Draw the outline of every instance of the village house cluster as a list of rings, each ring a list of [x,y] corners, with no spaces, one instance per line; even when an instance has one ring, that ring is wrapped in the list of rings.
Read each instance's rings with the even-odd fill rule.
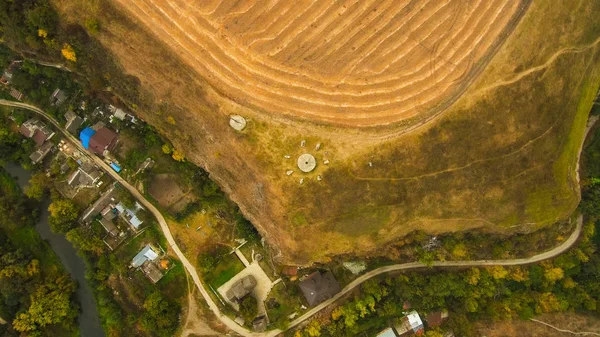
[[[140,204],[135,201],[131,204],[120,199],[122,195],[116,183],[110,183],[110,177],[97,166],[91,156],[98,156],[117,172],[122,170],[112,153],[118,146],[119,140],[118,133],[109,128],[101,119],[105,117],[105,111],[109,111],[108,123],[115,121],[125,121],[135,124],[137,119],[121,109],[108,104],[105,108],[96,107],[91,114],[86,116],[86,102],[82,101],[77,109],[70,107],[64,108],[64,129],[69,134],[77,137],[86,151],[82,151],[67,138],[62,138],[40,117],[33,117],[20,124],[19,131],[24,137],[32,139],[35,144],[35,151],[29,156],[33,165],[56,164],[61,175],[66,175],[66,179],[55,182],[57,189],[64,197],[74,199],[82,192],[87,190],[100,191],[102,187],[107,187],[100,195],[80,216],[79,220],[82,226],[100,226],[106,231],[102,239],[110,250],[115,250],[128,239],[142,232],[149,214]],[[154,243],[147,243],[141,251],[131,259],[130,267],[143,273],[152,283],[156,283],[174,266],[160,246]],[[23,100],[26,95],[10,87],[15,73],[22,65],[23,61],[14,61],[9,65],[0,78],[0,82],[10,90],[11,96],[18,100]],[[76,98],[60,88],[56,88],[49,97],[49,105],[57,107],[66,107],[66,103]],[[152,168],[153,160],[147,159],[140,169]],[[49,159],[51,152],[57,155]],[[97,117],[89,120],[91,115]],[[91,120],[97,121],[90,125]]]

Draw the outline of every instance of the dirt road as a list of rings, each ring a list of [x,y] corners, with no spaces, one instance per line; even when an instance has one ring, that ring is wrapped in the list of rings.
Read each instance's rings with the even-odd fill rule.
[[[97,156],[90,154],[81,144],[78,139],[66,131],[49,115],[37,107],[24,103],[0,100],[0,105],[16,107],[27,109],[43,116],[59,130],[83,152],[88,154],[106,173],[110,175],[132,194],[144,207],[154,214],[170,246],[181,261],[209,306],[216,316],[229,328],[242,336],[255,337],[275,337],[284,331],[274,330],[262,333],[253,332],[240,326],[227,316],[223,315],[218,306],[212,299],[204,287],[195,268],[187,259],[178,247],[162,214],[134,187],[122,178]],[[450,267],[463,268],[467,267],[504,266],[524,265],[538,262],[555,257],[565,252],[573,246],[580,235],[583,225],[583,217],[578,216],[576,228],[566,241],[551,250],[527,258],[500,260],[458,261],[443,261],[435,262],[429,267]],[[313,308],[292,322],[287,329],[297,326],[357,287],[364,282],[379,275],[390,272],[411,270],[429,268],[420,262],[412,262],[381,267],[360,276],[348,285],[332,298]]]

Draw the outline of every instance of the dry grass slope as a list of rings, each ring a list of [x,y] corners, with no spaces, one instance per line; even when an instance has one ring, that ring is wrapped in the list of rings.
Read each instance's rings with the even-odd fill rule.
[[[414,116],[441,103],[460,89],[462,83],[470,81],[476,73],[476,64],[484,59],[497,41],[507,35],[505,29],[525,2],[505,0],[470,2],[455,0],[433,1],[428,0],[304,1],[245,1],[225,0],[198,4],[183,0],[118,0],[120,4],[178,53],[179,57],[221,92],[237,102],[250,105],[270,113],[354,126],[369,126],[393,123]]]
[[[82,21],[91,16],[100,18],[102,29],[98,37],[128,73],[139,78],[143,90],[137,113],[161,129],[190,160],[205,167],[270,242],[282,251],[282,259],[303,264],[341,253],[370,253],[416,229],[439,232],[478,228],[503,233],[532,230],[566,217],[576,207],[579,197],[574,175],[575,163],[589,109],[600,84],[598,1],[534,1],[513,31],[488,64],[485,55],[520,8],[514,1],[451,2],[433,1],[334,2],[304,2],[291,8],[288,2],[205,1],[201,4],[181,1],[111,0],[123,12],[113,9],[108,0],[54,0],[61,12],[73,21]],[[488,65],[453,105],[424,125],[410,113],[430,117],[433,105],[401,111],[410,106],[394,100],[424,94],[439,104],[461,86],[457,83],[444,89],[443,77],[464,80],[465,69],[484,64]],[[286,176],[285,171],[295,166],[283,156],[295,156],[321,142],[316,172]],[[227,125],[228,114],[241,114],[250,120],[244,133],[235,132]],[[393,124],[370,128],[342,127],[325,123],[332,118],[346,125],[373,125],[402,120]],[[421,76],[424,80],[416,91],[405,85]],[[461,39],[481,43],[462,46]],[[393,32],[405,23],[411,29]],[[174,116],[176,124],[168,123],[165,116]],[[307,148],[299,148],[300,140],[307,140]],[[457,64],[456,68],[446,65],[450,59]],[[321,165],[325,157],[332,163]]]

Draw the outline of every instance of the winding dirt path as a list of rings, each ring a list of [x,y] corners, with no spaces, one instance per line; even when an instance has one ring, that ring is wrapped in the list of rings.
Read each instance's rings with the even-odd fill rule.
[[[203,285],[195,268],[187,259],[177,245],[164,217],[153,204],[148,201],[137,189],[122,178],[98,157],[88,152],[75,137],[63,129],[61,125],[49,115],[42,110],[29,104],[4,100],[0,100],[0,105],[22,108],[35,112],[45,118],[84,153],[88,153],[95,163],[124,187],[148,210],[155,216],[168,242],[169,246],[178,257],[193,280],[196,286],[217,318],[230,329],[242,336],[255,337],[275,337],[284,331],[278,329],[262,333],[254,332],[240,326],[229,317],[222,314],[218,306],[210,296]],[[494,266],[510,266],[531,264],[555,257],[565,252],[575,244],[581,232],[583,225],[583,218],[580,214],[577,220],[577,224],[575,229],[566,241],[551,250],[526,258],[498,260],[454,261],[440,261],[434,262],[429,266],[419,262],[414,262],[381,267],[360,276],[348,285],[332,298],[313,308],[289,324],[288,329],[294,328],[356,288],[365,281],[385,273],[429,268],[450,267],[460,268]]]

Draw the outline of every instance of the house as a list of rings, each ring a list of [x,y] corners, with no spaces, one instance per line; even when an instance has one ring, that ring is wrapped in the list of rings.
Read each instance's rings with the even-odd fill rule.
[[[73,134],[77,133],[76,132],[83,122],[83,119],[77,115],[71,110],[69,110],[64,116],[66,120],[65,129],[69,132]]]
[[[11,88],[9,94],[14,98],[20,101],[22,101],[24,94],[17,90],[18,89]]]
[[[104,127],[103,127],[98,130],[90,137],[89,142],[89,147],[92,151],[98,155],[103,155],[105,151],[112,151],[115,147],[118,141],[117,134],[114,132]]]
[[[130,264],[131,269],[132,268],[138,268],[148,261],[153,261],[157,259],[159,255],[158,254],[148,243],[132,260]]]
[[[0,78],[0,82],[5,85],[7,85],[11,83],[13,78],[14,72],[19,69],[23,61],[13,61],[5,70]]]
[[[397,337],[396,333],[394,332],[392,328],[388,328],[384,330],[377,334],[377,337]]]
[[[66,101],[68,97],[66,93],[62,90],[58,88],[51,94],[50,101],[52,105],[60,106],[62,104]]]
[[[39,148],[29,156],[29,157],[34,165],[38,163],[44,159],[51,150],[53,146],[54,145],[50,142],[46,142]]]
[[[44,123],[37,119],[33,118],[23,123],[20,127],[20,131],[26,138],[31,138],[35,141],[38,146],[42,146],[44,142],[54,136],[55,133]]]
[[[115,207],[122,219],[126,221],[130,225],[134,231],[137,231],[144,222],[135,215],[140,209],[144,209],[136,201],[136,208],[137,209],[133,210],[126,208],[120,201]]]
[[[92,186],[102,177],[102,173],[97,167],[90,163],[85,162],[67,179],[67,183],[72,187],[75,188],[79,186]]]
[[[99,199],[84,212],[80,220],[83,224],[90,224],[95,217],[107,206],[111,203],[116,202],[115,198],[117,194],[116,188],[114,185],[106,191]]]
[[[256,280],[253,275],[248,275],[243,278],[239,281],[232,285],[230,289],[226,293],[226,297],[232,302],[238,302],[252,291],[257,284]]]
[[[447,310],[441,310],[443,311],[438,311],[430,313],[425,317],[426,323],[427,321],[428,326],[432,327],[436,327],[439,326],[448,319],[449,315]]]
[[[424,326],[422,321],[418,313],[414,310],[409,312],[406,316],[401,318],[395,326],[396,331],[399,337],[406,337],[414,335],[420,335],[424,333]]]
[[[339,284],[335,279],[330,271],[323,272],[317,271],[310,275],[299,284],[299,286],[303,293],[310,307],[313,307],[337,294],[341,290]]]

